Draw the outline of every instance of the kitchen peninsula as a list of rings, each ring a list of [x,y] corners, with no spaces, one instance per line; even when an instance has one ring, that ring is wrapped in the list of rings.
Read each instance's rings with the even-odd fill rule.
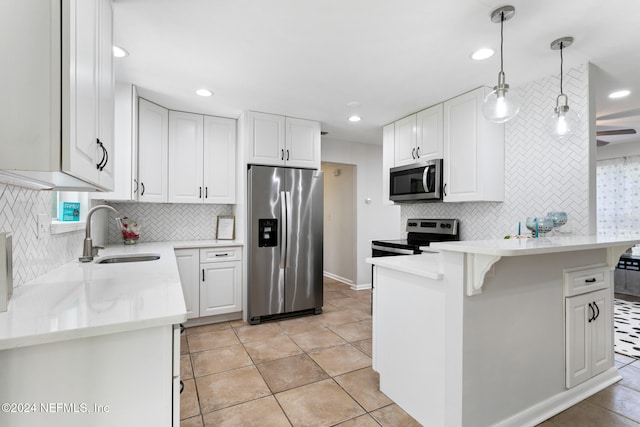
[[[484,241],[441,242],[431,244],[436,253],[367,259],[374,267],[373,368],[380,373],[380,389],[423,425],[452,426],[533,426],[619,380],[613,357],[613,270],[623,252],[640,241],[629,237],[578,236]]]

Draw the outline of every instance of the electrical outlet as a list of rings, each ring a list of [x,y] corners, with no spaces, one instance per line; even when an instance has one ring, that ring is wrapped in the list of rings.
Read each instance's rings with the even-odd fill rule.
[[[51,218],[48,214],[37,214],[37,227],[38,239],[42,239],[48,236],[50,230]]]

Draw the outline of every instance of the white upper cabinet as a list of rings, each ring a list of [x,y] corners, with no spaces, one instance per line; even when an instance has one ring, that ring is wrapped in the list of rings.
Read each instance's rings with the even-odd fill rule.
[[[438,104],[410,116],[406,117],[395,122],[394,166],[402,166],[418,162],[423,160],[438,159],[443,158],[443,104]]]
[[[19,0],[7,0],[0,3],[0,14],[12,17],[1,25],[0,36],[5,40],[20,40],[3,47],[3,77],[0,88],[3,95],[0,105],[0,169],[23,179],[23,184],[51,188],[83,190],[112,190],[114,176],[113,108],[112,15],[111,0],[71,0],[59,2],[26,2]]]
[[[204,144],[203,150],[204,154],[203,182],[205,190],[203,203],[235,204],[236,199],[236,147],[237,143],[236,130],[236,120],[227,118],[204,116],[204,134],[203,138]]]
[[[286,127],[285,163],[287,166],[316,169],[320,167],[320,123],[315,121],[286,117],[285,123]]]
[[[221,203],[230,204],[235,203],[235,179],[236,121],[232,119],[170,111],[169,116],[169,202],[176,203]]]
[[[122,83],[115,83],[114,145],[114,157],[108,162],[114,166],[114,188],[112,192],[98,193],[92,193],[92,199],[111,200],[132,201],[137,200],[137,164],[138,100],[137,91],[134,85]]]
[[[416,151],[417,132],[416,131],[416,114],[406,117],[395,122],[395,148],[394,152],[395,162],[395,166],[400,166],[415,163],[418,158]]]
[[[320,122],[287,117],[270,114],[254,112],[247,112],[244,117],[247,152],[247,163],[280,166],[286,166],[316,169],[320,169]]]
[[[142,202],[157,202],[166,203],[168,199],[168,110],[164,108],[139,97],[138,110],[138,200]]]
[[[169,111],[169,202],[174,203],[201,203],[204,196],[204,190],[202,181],[203,171],[203,130],[204,124],[202,115],[172,111]]]
[[[416,113],[416,153],[419,160],[443,159],[443,144],[443,104],[438,104]]]
[[[486,88],[482,87],[444,102],[444,169],[443,190],[445,202],[483,201],[504,201],[504,125],[490,122],[484,118],[481,110]]]

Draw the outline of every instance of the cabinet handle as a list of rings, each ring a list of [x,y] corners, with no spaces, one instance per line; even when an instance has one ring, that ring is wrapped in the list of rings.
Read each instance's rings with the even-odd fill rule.
[[[585,283],[595,283],[597,281],[596,278],[592,278],[588,279],[585,279]]]
[[[591,323],[594,319],[595,311],[591,303],[588,304],[589,310],[589,316],[588,323]]]
[[[214,255],[217,257],[225,257],[230,255],[227,253],[219,253]]]
[[[289,151],[287,148],[286,153],[286,160],[289,161]]]
[[[416,151],[416,155],[419,160],[420,157],[420,147],[417,147]]]
[[[135,179],[133,180],[135,185],[133,192],[134,194],[137,193],[138,189],[138,181]]]
[[[281,149],[281,160],[284,160],[284,149]]]
[[[103,167],[103,162],[105,162],[106,154],[106,150],[104,147],[103,143],[97,137],[96,141],[97,145],[101,148],[102,152],[102,157],[100,161],[96,164],[96,168],[101,171],[104,166]]]
[[[447,184],[445,183],[443,187],[443,190],[444,196],[447,196],[446,190]]]
[[[199,198],[202,198],[202,188],[200,185],[199,190]]]
[[[181,379],[180,381],[180,394],[182,394],[184,389],[184,383]]]
[[[101,171],[105,168],[109,160],[108,150],[102,144],[103,151],[104,149],[105,160],[103,164],[101,165],[100,170]]]
[[[208,187],[205,187],[205,198],[208,198]]]
[[[594,321],[599,317],[600,313],[599,307],[598,307],[596,302],[594,300],[593,305],[597,311],[597,312],[594,317],[593,320]]]
[[[141,184],[142,188],[141,196],[143,196],[145,192],[145,187],[143,182],[139,183]]]
[[[205,271],[206,270],[202,269],[202,280],[204,283],[205,279]]]
[[[412,150],[411,155],[413,159],[416,159],[415,154],[415,148],[412,148]]]

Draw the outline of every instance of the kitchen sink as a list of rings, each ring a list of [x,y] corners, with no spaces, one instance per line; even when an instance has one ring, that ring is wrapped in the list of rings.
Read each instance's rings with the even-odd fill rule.
[[[121,254],[109,255],[98,258],[95,262],[98,264],[105,264],[118,263],[135,262],[152,261],[160,259],[160,254],[154,253],[148,253],[146,254]]]

